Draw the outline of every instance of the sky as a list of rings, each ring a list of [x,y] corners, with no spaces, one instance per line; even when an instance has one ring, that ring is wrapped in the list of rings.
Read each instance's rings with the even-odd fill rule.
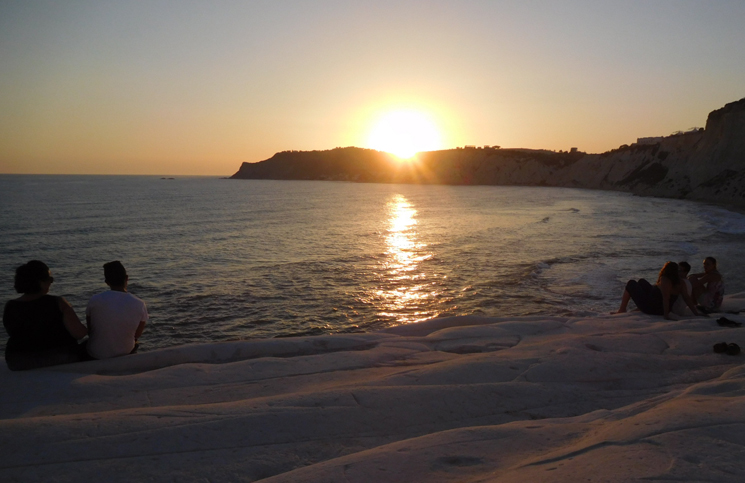
[[[232,175],[243,162],[257,162],[285,150],[322,150],[348,146],[382,149],[371,132],[381,132],[380,120],[394,112],[410,114],[405,119],[425,118],[437,134],[424,149],[443,149],[475,145],[601,152],[634,142],[637,137],[658,136],[705,125],[707,113],[745,96],[745,0],[682,0],[358,1],[350,0],[282,1],[109,0],[83,1],[0,0],[0,173],[89,174]]]

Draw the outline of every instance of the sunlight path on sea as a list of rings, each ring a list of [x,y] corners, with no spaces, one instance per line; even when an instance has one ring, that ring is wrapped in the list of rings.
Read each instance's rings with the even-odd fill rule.
[[[427,245],[419,240],[417,234],[417,211],[412,203],[402,194],[393,194],[387,204],[388,220],[389,227],[385,238],[386,250],[386,257],[382,263],[385,279],[381,288],[376,289],[374,300],[378,302],[377,316],[394,318],[399,323],[409,323],[424,320],[435,316],[436,312],[422,303],[427,299],[433,297],[435,293],[431,288],[434,284],[420,268],[420,263],[431,258],[434,254],[427,250]]]
[[[0,302],[16,298],[12,278],[17,265],[35,258],[47,261],[55,275],[54,294],[64,296],[80,316],[92,295],[105,289],[101,266],[106,261],[121,259],[130,273],[130,291],[147,302],[150,320],[141,352],[188,343],[330,333],[369,332],[438,316],[469,315],[500,316],[547,315],[571,317],[605,313],[615,308],[628,278],[653,278],[665,260],[687,260],[698,269],[704,256],[715,256],[727,281],[727,294],[745,290],[745,262],[741,255],[745,237],[745,215],[718,207],[678,200],[639,198],[623,193],[551,188],[485,186],[438,186],[257,180],[235,181],[204,178],[165,180],[155,177],[99,176],[0,176]],[[130,200],[111,211],[110,199]],[[7,337],[0,329],[0,356]]]

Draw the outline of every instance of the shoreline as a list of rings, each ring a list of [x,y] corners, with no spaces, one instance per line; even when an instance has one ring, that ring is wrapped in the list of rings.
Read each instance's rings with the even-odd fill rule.
[[[325,205],[351,192],[375,193],[378,212],[365,218],[365,229],[328,232],[338,237],[333,250],[321,229],[303,245],[287,245],[264,257],[264,246],[231,237],[231,223],[248,215],[232,214],[214,225],[221,234],[208,237],[194,229],[189,243],[172,245],[182,253],[204,243],[205,259],[197,266],[178,255],[150,256],[147,243],[133,242],[125,250],[138,256],[140,284],[133,292],[153,306],[154,321],[143,339],[142,351],[191,342],[331,332],[373,330],[398,322],[399,316],[414,313],[414,304],[385,319],[376,315],[383,302],[363,297],[374,292],[377,283],[386,288],[397,286],[384,262],[397,260],[390,254],[386,230],[394,212],[383,211],[393,194],[404,194],[423,213],[431,214],[444,193],[450,193],[473,204],[492,199],[527,200],[539,200],[530,216],[519,219],[527,228],[515,241],[547,240],[561,228],[563,242],[578,241],[561,245],[547,242],[539,250],[506,252],[501,246],[496,251],[489,231],[500,225],[500,202],[491,203],[487,216],[468,218],[474,210],[461,210],[457,216],[422,218],[410,238],[423,242],[419,255],[435,254],[435,260],[420,263],[421,271],[427,277],[459,270],[460,278],[451,278],[430,290],[445,293],[427,306],[427,317],[475,314],[493,316],[533,314],[552,315],[593,315],[614,308],[627,278],[655,277],[661,259],[695,260],[706,255],[717,256],[726,272],[728,291],[745,290],[738,255],[744,225],[742,215],[713,206],[635,198],[627,194],[522,188],[466,190],[448,187],[422,188],[289,184],[286,191],[333,193],[312,209],[325,214]],[[110,240],[115,231],[89,234],[86,221],[76,226],[65,222],[64,245],[56,242],[61,237],[53,236],[42,252],[63,260],[52,267],[59,279],[52,294],[66,296],[81,317],[90,296],[106,287],[100,280],[100,259],[95,247],[102,240]],[[8,253],[27,253],[29,258],[41,256],[35,248],[33,227],[16,230],[16,242],[6,236]],[[228,264],[211,260],[207,241],[215,237],[230,240],[235,256]],[[285,191],[285,185],[248,183],[224,188],[240,200],[245,193]],[[216,181],[183,181],[175,191],[209,194],[222,184]],[[189,271],[171,272],[163,268],[173,263],[195,271],[201,284],[172,290]],[[306,288],[322,275],[333,281],[325,292],[302,290],[290,281],[300,276]],[[314,260],[317,245],[324,251],[313,274],[305,277],[303,265],[290,265],[292,259]],[[4,301],[18,296],[12,292],[13,256],[5,261]],[[512,290],[495,289],[505,263],[511,263],[509,280],[522,281]],[[650,240],[629,244],[625,238],[631,232],[614,229],[620,215],[637,230],[633,236]],[[166,236],[177,241],[181,226],[143,230],[146,237]],[[347,281],[349,292],[338,296],[334,276],[337,272],[355,275]],[[286,296],[278,288],[295,287],[290,298],[254,299],[251,294]],[[284,275],[266,286],[262,277],[272,273],[276,262]],[[655,212],[654,222],[636,223],[647,206]],[[83,197],[72,198],[73,208],[65,213],[74,221],[82,212],[75,207]],[[243,296],[233,298],[231,292],[235,277],[227,273],[233,269],[242,283],[235,285]],[[436,237],[425,238],[423,228],[443,226]],[[347,213],[333,213],[335,225],[344,227]],[[155,180],[135,185],[151,191],[162,182]],[[461,240],[475,234],[478,243],[473,250]],[[253,262],[245,276],[237,260]],[[355,249],[364,242],[365,258],[356,258]],[[584,284],[579,273],[592,273],[592,283]],[[695,219],[696,230],[686,232],[686,220]],[[596,250],[596,242],[607,240],[608,251]],[[597,238],[587,239],[585,227],[596,230]],[[196,227],[207,216],[199,216],[189,225]],[[522,296],[522,304],[511,304],[512,296]],[[254,223],[257,232],[272,224]],[[647,257],[646,250],[656,250],[659,257]],[[589,208],[598,206],[612,207],[604,212]],[[291,304],[304,304],[301,310],[292,310]],[[221,310],[213,314],[204,308],[209,306]],[[707,247],[719,242],[713,253]],[[671,240],[662,246],[655,240]],[[440,241],[450,242],[449,246],[435,244]],[[281,229],[273,236],[281,240]],[[184,302],[188,310],[179,309]]]
[[[723,208],[736,213],[745,215],[745,200],[739,202],[695,199],[680,197],[673,197],[669,196],[645,193],[637,193],[619,189],[603,188],[574,187],[570,186],[552,186],[524,184],[497,185],[491,184],[473,184],[463,185],[441,184],[430,184],[430,186],[482,187],[486,186],[499,187],[551,188],[558,189],[624,193],[641,198],[651,198],[660,199],[677,200],[713,206]],[[420,186],[421,183],[390,182],[331,180],[283,179],[251,179],[250,181],[279,181],[312,182],[349,183],[374,184],[409,185]],[[218,179],[238,179],[230,177],[222,177]],[[239,181],[246,181],[244,178]]]

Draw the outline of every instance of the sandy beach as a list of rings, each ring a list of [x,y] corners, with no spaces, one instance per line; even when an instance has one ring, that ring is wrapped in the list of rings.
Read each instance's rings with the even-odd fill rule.
[[[114,359],[15,373],[0,368],[0,442],[0,481],[249,481],[294,482],[345,481],[361,482],[428,481],[742,481],[745,468],[745,355],[714,354],[711,346],[722,341],[745,345],[745,329],[719,327],[715,316],[672,321],[636,313],[579,318],[537,317],[507,318],[451,317],[371,333],[241,341],[176,347]],[[725,309],[741,310],[745,293],[727,297]],[[745,322],[745,316],[726,314],[732,320]]]

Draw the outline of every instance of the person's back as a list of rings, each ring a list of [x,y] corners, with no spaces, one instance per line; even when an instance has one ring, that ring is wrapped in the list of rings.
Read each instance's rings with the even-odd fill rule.
[[[86,309],[86,319],[88,323],[89,335],[87,346],[88,355],[96,359],[104,359],[129,354],[135,349],[137,340],[143,331],[148,317],[146,306],[143,301],[126,291],[128,278],[125,270],[119,261],[104,264],[106,282],[112,290],[95,295],[91,298]]]
[[[93,296],[88,303],[86,314],[89,319],[89,337],[87,348],[88,354],[97,359],[104,359],[129,354],[134,349],[136,334],[141,322],[147,320],[146,306],[143,301],[129,293],[111,290]]]
[[[87,334],[87,330],[80,322],[72,307],[64,298],[49,295],[50,286],[54,280],[48,266],[39,260],[32,260],[16,269],[14,284],[15,291],[24,295],[6,303],[3,312],[3,324],[9,336],[5,351],[5,360],[10,370],[22,370],[80,361],[84,359],[84,350],[76,342]]]
[[[59,298],[46,294],[39,298],[27,301],[11,300],[5,306],[3,319],[6,330],[10,337],[7,346],[7,350],[12,352],[19,351],[46,350],[58,347],[71,346],[77,346],[77,341],[65,328],[63,321],[63,312],[59,309]]]

